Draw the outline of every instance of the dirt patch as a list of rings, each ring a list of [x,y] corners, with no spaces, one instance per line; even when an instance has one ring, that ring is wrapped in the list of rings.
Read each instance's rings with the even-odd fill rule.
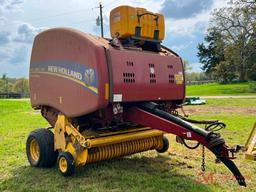
[[[37,115],[41,114],[41,111],[39,110],[33,110],[35,111],[26,112],[27,114],[32,115]]]
[[[240,114],[251,115],[255,114],[256,116],[256,107],[220,107],[216,107],[204,105],[199,105],[201,106],[185,106],[184,108],[185,112],[189,115],[195,115],[212,114],[224,114],[222,113],[231,114]]]

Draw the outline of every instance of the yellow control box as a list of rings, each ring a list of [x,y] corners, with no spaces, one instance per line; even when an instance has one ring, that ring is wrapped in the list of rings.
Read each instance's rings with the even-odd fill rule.
[[[147,39],[162,40],[164,39],[165,32],[164,17],[162,14],[153,13],[143,8],[137,8],[129,6],[119,6],[111,11],[110,16],[110,23],[111,37],[114,38],[118,34],[121,39],[127,38],[130,37],[138,37]]]

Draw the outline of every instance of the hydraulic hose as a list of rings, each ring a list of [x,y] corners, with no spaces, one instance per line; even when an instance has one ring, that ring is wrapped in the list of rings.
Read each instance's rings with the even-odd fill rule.
[[[157,104],[152,102],[145,102],[141,103],[138,103],[137,106],[139,109],[149,113],[148,115],[153,114],[156,121],[158,120],[161,121],[161,119],[158,119],[157,116],[168,121],[188,130],[202,137],[204,139],[200,142],[204,142],[204,144],[209,150],[213,152],[218,159],[220,159],[233,174],[235,177],[239,185],[244,186],[246,186],[245,178],[242,175],[239,170],[236,166],[233,161],[229,159],[229,148],[225,145],[225,141],[224,140],[220,135],[220,134],[205,130],[195,126],[167,112],[160,109],[159,109]],[[168,129],[164,129],[168,132],[172,133],[172,130],[168,131]],[[162,130],[161,129],[160,126],[158,129]]]

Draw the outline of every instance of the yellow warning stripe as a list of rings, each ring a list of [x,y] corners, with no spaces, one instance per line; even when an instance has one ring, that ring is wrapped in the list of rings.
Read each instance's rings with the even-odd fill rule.
[[[73,81],[79,84],[84,86],[85,87],[89,89],[95,93],[98,94],[98,88],[97,88],[93,86],[91,86],[85,83],[71,77],[66,76],[61,74],[48,72],[41,72],[43,71],[39,72],[38,71],[36,72],[32,72],[32,71],[29,73],[34,74],[39,74],[37,73],[42,74],[46,74],[56,76],[62,77]]]

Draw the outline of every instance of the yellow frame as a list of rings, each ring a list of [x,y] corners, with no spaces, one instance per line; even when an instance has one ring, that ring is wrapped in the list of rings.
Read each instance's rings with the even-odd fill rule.
[[[85,138],[79,131],[79,126],[75,127],[72,125],[69,118],[62,114],[59,114],[54,128],[54,146],[55,150],[69,152],[73,156],[76,166],[81,166],[85,165],[88,158],[88,149],[107,145],[116,144],[129,141],[133,141],[152,137],[163,136],[164,132],[157,130],[152,129],[147,127],[140,128],[136,131],[125,132],[120,132],[120,134],[114,135],[106,135],[102,134],[100,137],[94,138]],[[69,140],[66,139],[65,134],[69,136]],[[159,149],[163,146],[157,146]]]
[[[245,158],[249,160],[256,160],[256,132],[255,134],[256,128],[256,123],[255,123],[246,142],[245,147],[246,151],[245,154]]]

